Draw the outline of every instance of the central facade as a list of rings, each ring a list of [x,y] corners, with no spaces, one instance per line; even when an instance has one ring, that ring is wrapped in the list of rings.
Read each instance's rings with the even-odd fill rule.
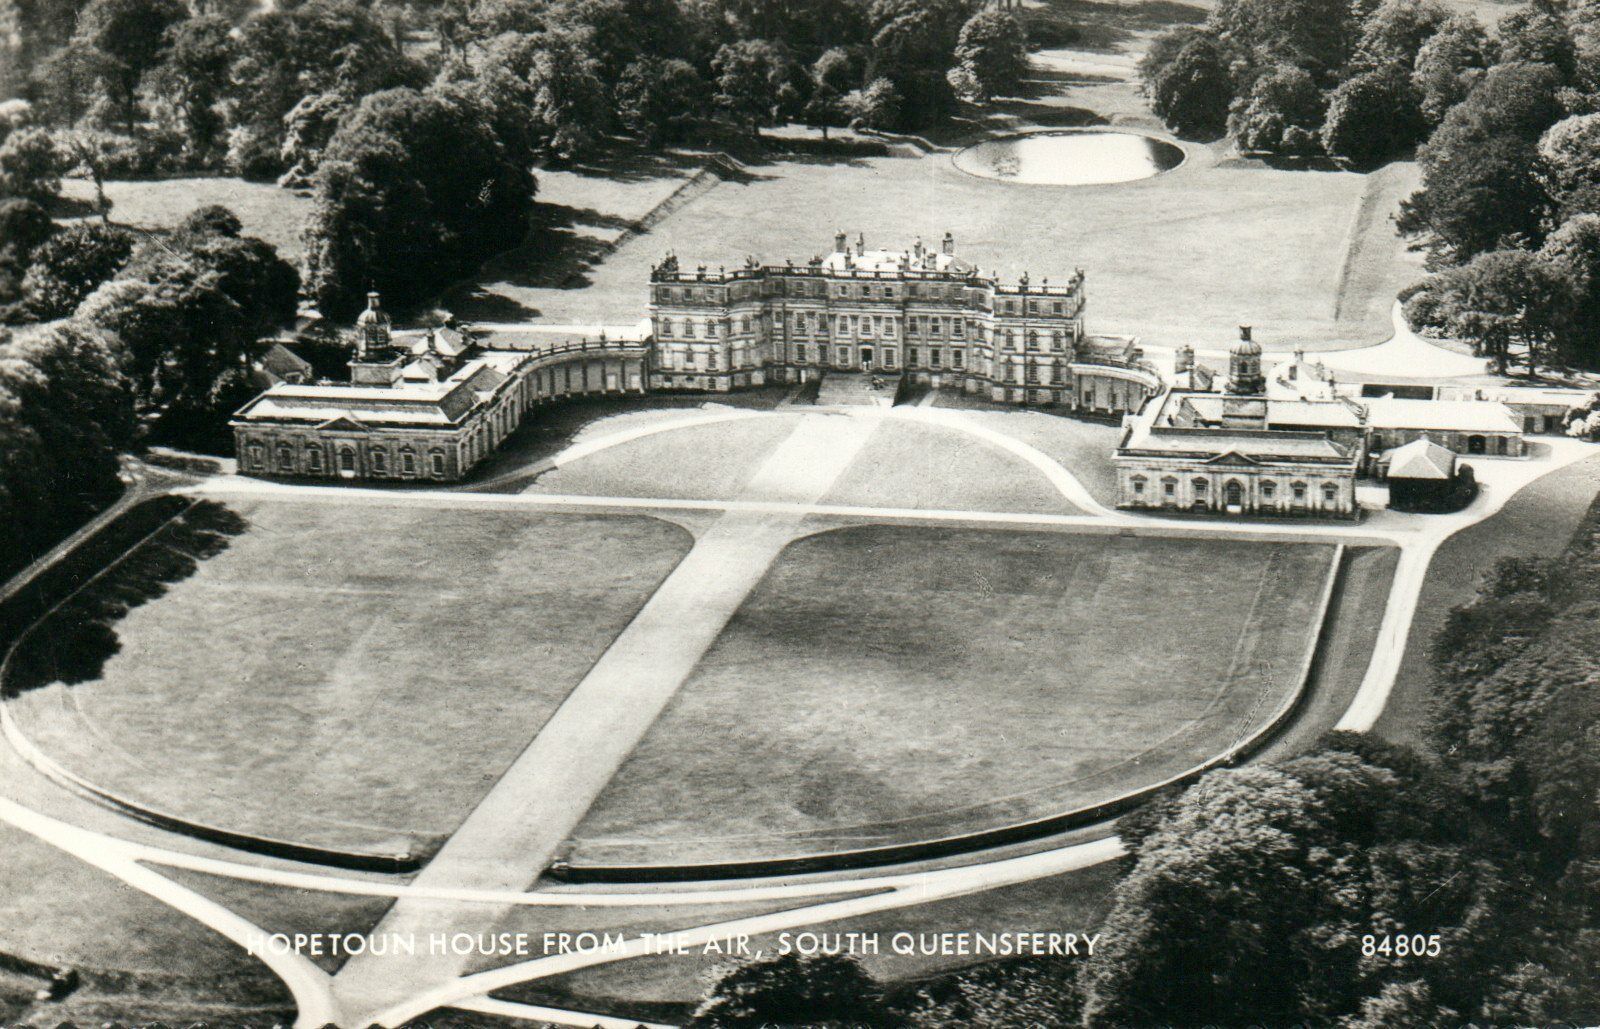
[[[1063,284],[1031,283],[1026,273],[1015,284],[1003,284],[956,255],[955,240],[947,233],[937,249],[916,242],[908,250],[869,250],[861,238],[853,245],[839,232],[831,253],[802,264],[764,265],[751,258],[736,271],[683,270],[672,255],[653,268],[649,312],[655,348],[650,388],[724,391],[770,383],[811,381],[827,373],[869,373],[982,395],[999,402],[1064,406],[1073,410],[1113,414],[1133,411],[1160,388],[1160,374],[1141,359],[1135,340],[1128,337],[1091,337],[1084,333],[1084,275],[1079,269]]]

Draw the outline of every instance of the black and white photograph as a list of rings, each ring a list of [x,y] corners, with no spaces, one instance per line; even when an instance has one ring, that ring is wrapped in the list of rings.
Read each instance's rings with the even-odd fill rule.
[[[1600,1025],[1600,0],[0,0],[0,1028],[13,1029],[997,1029],[1586,1027]]]

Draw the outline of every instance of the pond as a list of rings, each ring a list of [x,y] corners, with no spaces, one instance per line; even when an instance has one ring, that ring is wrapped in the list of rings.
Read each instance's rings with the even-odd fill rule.
[[[1176,145],[1141,134],[1109,131],[1031,133],[993,139],[958,152],[954,159],[957,168],[977,176],[1031,184],[1072,185],[1119,183],[1150,177],[1174,168],[1184,160],[1184,151]]]

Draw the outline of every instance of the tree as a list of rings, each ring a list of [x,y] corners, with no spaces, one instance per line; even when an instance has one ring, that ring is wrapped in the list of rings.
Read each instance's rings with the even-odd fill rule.
[[[238,30],[230,96],[229,163],[235,170],[257,177],[273,177],[282,172],[281,158],[286,116],[306,95],[339,92],[357,98],[388,88],[420,85],[428,79],[427,71],[404,54],[378,18],[358,0],[308,0],[292,4],[277,4],[249,18]]]
[[[962,27],[955,50],[956,67],[950,71],[952,84],[964,99],[981,102],[993,96],[1016,93],[1027,69],[1027,36],[1020,22],[1007,11],[987,8],[975,15]]]
[[[1253,64],[1287,63],[1307,68],[1322,82],[1329,82],[1349,59],[1356,41],[1356,26],[1350,5],[1339,0],[1220,0],[1207,24],[1231,47],[1250,55]]]
[[[326,150],[315,178],[315,206],[305,231],[308,290],[329,317],[352,317],[370,287],[415,303],[493,254],[521,243],[528,229],[535,186],[528,168],[509,161],[505,150],[478,112],[446,95],[401,88],[369,95],[341,124]]]
[[[194,158],[203,163],[211,161],[222,145],[225,120],[221,106],[230,89],[230,77],[236,54],[232,22],[218,15],[202,15],[179,22],[167,30],[165,57],[153,76],[155,88],[171,101],[179,117],[179,129]]]
[[[618,113],[627,130],[654,144],[682,139],[707,102],[705,85],[692,65],[683,60],[648,57],[629,65],[615,89]]]
[[[41,120],[50,124],[74,127],[87,115],[94,103],[98,83],[101,79],[105,57],[98,51],[78,40],[53,51],[36,65],[30,84],[30,94],[35,98]]]
[[[1475,1009],[1482,982],[1474,973],[1499,945],[1490,932],[1503,883],[1498,869],[1471,849],[1477,830],[1456,780],[1431,762],[1363,735],[1331,734],[1322,748],[1275,766],[1211,772],[1184,793],[1136,845],[1134,866],[1118,885],[1095,960],[1080,972],[1086,1026],[1186,1023],[1197,1010],[1217,1024],[1332,1024],[1360,1014],[1367,999],[1383,993],[1390,982],[1422,978],[1440,1007]],[[1361,937],[1422,924],[1440,933],[1455,957],[1424,969],[1362,957]]]
[[[1600,214],[1579,214],[1570,218],[1546,238],[1540,254],[1570,278],[1575,294],[1575,303],[1571,315],[1571,338],[1575,359],[1588,367],[1600,362]]]
[[[326,93],[307,94],[284,118],[285,130],[280,151],[280,163],[287,169],[279,176],[278,184],[286,188],[303,189],[308,187],[321,160],[323,151],[337,127],[340,119],[355,106],[355,100],[341,91]]]
[[[1572,115],[1556,123],[1541,136],[1538,145],[1539,177],[1559,209],[1566,212],[1600,211],[1600,114]]]
[[[1551,65],[1563,80],[1569,79],[1575,71],[1576,49],[1570,28],[1561,11],[1550,4],[1533,3],[1514,10],[1501,19],[1496,35],[1501,42],[1501,60],[1506,63],[1525,63]]]
[[[1494,63],[1495,46],[1476,20],[1468,16],[1458,16],[1447,20],[1419,49],[1414,63],[1413,84],[1417,91],[1423,116],[1429,127],[1438,125],[1450,108],[1463,100],[1487,68]]]
[[[876,78],[863,89],[852,94],[846,98],[846,110],[853,118],[858,119],[867,127],[878,129],[893,129],[899,127],[901,120],[901,101],[894,84],[886,78]]]
[[[101,78],[110,97],[120,109],[124,130],[131,134],[138,117],[138,90],[143,77],[156,67],[166,47],[168,29],[186,17],[188,11],[180,0],[90,0],[80,16],[79,37],[105,58],[100,69]]]
[[[598,63],[588,56],[575,39],[564,34],[542,36],[533,52],[527,76],[533,89],[532,108],[544,152],[568,160],[590,149],[599,132],[609,124],[612,110],[607,101],[607,91],[600,76]]]
[[[59,193],[63,168],[62,157],[51,135],[43,128],[23,128],[9,134],[0,145],[0,197],[14,197],[48,203]]]
[[[740,1027],[843,1024],[859,1026],[881,1024],[885,1017],[877,986],[853,958],[842,955],[802,956],[792,953],[771,958],[754,960],[734,966],[718,977],[689,1024],[696,1029],[734,1029]]]
[[[127,352],[129,373],[142,406],[161,413],[163,425],[187,428],[217,427],[218,420],[231,412],[211,407],[227,382],[244,371],[250,346],[265,333],[287,322],[294,315],[299,275],[262,240],[240,235],[238,219],[228,209],[214,206],[192,211],[173,235],[171,245],[152,243],[142,245],[118,276],[101,286],[79,306],[76,318],[113,336]]]
[[[1219,39],[1204,30],[1179,29],[1161,37],[1141,62],[1140,71],[1154,111],[1170,129],[1182,136],[1205,137],[1217,135],[1224,130],[1233,89],[1227,57]]]
[[[103,282],[111,278],[127,261],[133,250],[133,237],[124,230],[100,224],[80,222],[65,227],[36,249],[23,282],[24,299],[38,320],[47,320],[64,317],[72,313],[81,301]]]
[[[759,140],[761,126],[772,123],[779,96],[779,90],[788,77],[789,59],[779,47],[763,40],[744,40],[722,46],[713,58],[712,65],[716,75],[715,103],[736,118],[745,121],[753,135]]]
[[[1483,252],[1464,265],[1437,273],[1429,283],[1449,334],[1471,342],[1477,352],[1494,359],[1498,371],[1504,375],[1513,347],[1525,346],[1529,370],[1566,342],[1570,315],[1576,300],[1574,283],[1563,269],[1533,252],[1512,249]]]
[[[1418,154],[1424,171],[1423,188],[1403,203],[1398,225],[1403,234],[1420,237],[1435,266],[1460,263],[1484,251],[1540,241],[1550,202],[1535,174],[1538,162],[1536,139],[1562,115],[1555,95],[1560,79],[1549,65],[1513,64],[1491,68],[1464,101],[1452,108]]]
[[[1309,132],[1320,129],[1324,119],[1323,97],[1309,72],[1291,65],[1278,65],[1258,76],[1248,95],[1235,102],[1229,117],[1229,132],[1234,135],[1241,150],[1275,152],[1293,151],[1294,147],[1286,146],[1286,133],[1292,142],[1296,135],[1310,140]],[[1289,134],[1289,130],[1296,127],[1308,131],[1300,134]]]
[[[131,392],[114,347],[98,334],[71,323],[60,323],[27,331],[8,341],[0,336],[0,515],[7,525],[8,539],[25,556],[39,553],[113,497],[119,489],[117,455],[132,443],[135,427]]]
[[[1399,64],[1408,71],[1413,68],[1420,50],[1450,18],[1450,10],[1436,0],[1383,0],[1379,7],[1362,22],[1357,51],[1357,62],[1368,70]]]
[[[1417,142],[1424,127],[1408,73],[1393,66],[1386,66],[1348,79],[1332,92],[1321,134],[1322,144],[1330,155],[1343,158],[1358,166],[1368,166],[1394,156],[1403,149]]]

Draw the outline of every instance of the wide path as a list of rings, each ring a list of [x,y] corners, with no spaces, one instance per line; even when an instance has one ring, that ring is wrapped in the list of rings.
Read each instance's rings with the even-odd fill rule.
[[[822,498],[856,457],[879,422],[836,412],[806,415],[745,486],[745,494],[795,505],[798,511],[729,510],[711,526],[416,880],[418,887],[517,891],[528,887],[544,872],[562,845],[798,529],[806,506]],[[415,954],[363,955],[350,960],[333,980],[343,1026],[367,1025],[408,996],[457,980],[472,957],[418,947]],[[499,905],[464,905],[410,898],[399,900],[373,932],[425,940],[439,933],[488,933],[507,910]]]

